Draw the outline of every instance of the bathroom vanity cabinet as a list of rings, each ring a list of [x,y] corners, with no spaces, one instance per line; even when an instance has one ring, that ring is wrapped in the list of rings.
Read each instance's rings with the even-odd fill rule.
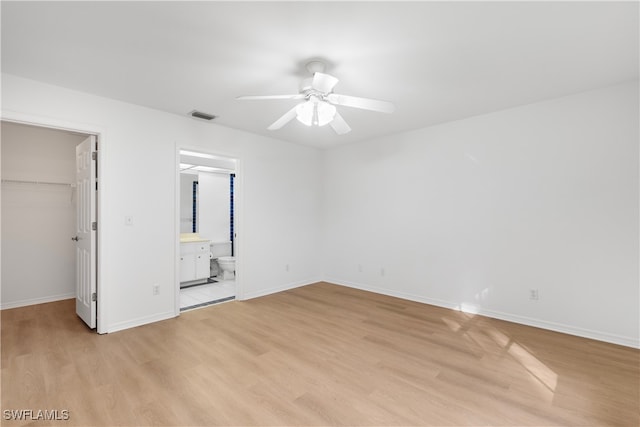
[[[210,245],[209,241],[200,241],[196,242],[180,243],[180,283],[188,282],[203,281],[210,277]]]

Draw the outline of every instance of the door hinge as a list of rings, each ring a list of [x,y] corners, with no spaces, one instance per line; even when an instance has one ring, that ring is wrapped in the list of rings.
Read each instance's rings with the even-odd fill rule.
[[[97,300],[97,293],[95,292],[93,292],[91,298],[92,302],[98,301]]]
[[[97,222],[92,222],[92,225],[91,226],[93,231],[97,230]]]
[[[92,160],[97,160],[97,152],[93,151],[95,152],[92,152]]]

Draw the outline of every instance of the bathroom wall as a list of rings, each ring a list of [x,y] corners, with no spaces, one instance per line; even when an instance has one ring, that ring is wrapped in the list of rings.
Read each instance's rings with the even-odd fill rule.
[[[639,331],[639,209],[639,135],[638,82],[636,81],[329,150],[324,153],[324,264],[326,280],[341,284],[636,347],[640,346]],[[538,300],[529,299],[531,289],[538,290]]]
[[[213,242],[221,242],[230,241],[230,174],[200,172],[198,175],[199,189],[199,209],[198,213],[199,221],[199,226],[198,231],[200,236]]]
[[[177,147],[210,152],[238,159],[237,202],[239,234],[238,249],[238,299],[246,299],[314,282],[320,279],[320,262],[318,249],[320,217],[320,167],[318,150],[226,128],[218,125],[14,76],[2,74],[2,113],[4,117],[85,129],[96,129],[100,134],[99,166],[102,172],[99,187],[98,250],[102,265],[98,270],[98,331],[110,332],[176,316],[176,303],[179,217],[177,162]],[[132,217],[132,225],[125,225],[125,216]],[[159,285],[159,295],[153,295],[154,285]]]
[[[71,239],[75,234],[75,190],[65,186],[39,185],[28,183],[3,183],[1,196],[2,236],[2,266],[0,300],[2,309],[75,297],[75,244]],[[68,183],[75,183],[75,147],[87,137],[66,132],[2,122],[1,127],[2,180]]]

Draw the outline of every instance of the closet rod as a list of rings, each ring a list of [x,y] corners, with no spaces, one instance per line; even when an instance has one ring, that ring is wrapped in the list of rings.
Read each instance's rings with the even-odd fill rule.
[[[21,184],[26,184],[47,185],[60,186],[75,187],[75,184],[56,182],[37,181],[21,180],[2,179],[2,183]]]

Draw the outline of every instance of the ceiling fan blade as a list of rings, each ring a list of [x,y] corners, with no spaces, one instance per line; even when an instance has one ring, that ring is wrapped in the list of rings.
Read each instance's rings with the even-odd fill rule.
[[[344,119],[343,118],[337,111],[334,117],[334,118],[329,124],[338,135],[342,135],[347,133],[351,131],[351,129]]]
[[[330,75],[318,72],[314,72],[312,83],[312,88],[322,93],[328,93],[332,91],[334,87],[340,80]]]
[[[304,99],[306,94],[291,94],[289,95],[265,95],[263,96],[259,95],[239,96],[235,98],[238,100],[261,100],[284,99]]]
[[[291,109],[267,128],[269,130],[276,130],[281,128],[286,124],[297,116],[297,112],[296,111],[297,105]]]
[[[332,93],[327,96],[327,100],[332,103],[338,105],[369,110],[378,112],[391,113],[395,110],[395,106],[390,102],[372,99],[356,97],[352,96],[335,94]]]

